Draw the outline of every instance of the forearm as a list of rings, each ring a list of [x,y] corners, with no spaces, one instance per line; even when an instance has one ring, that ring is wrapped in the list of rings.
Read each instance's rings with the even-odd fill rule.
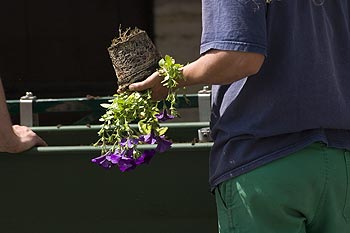
[[[29,149],[35,146],[47,146],[47,143],[34,132],[29,128],[25,126],[13,125],[12,124],[6,103],[6,100],[3,87],[0,78],[0,152],[18,153]]]
[[[204,85],[221,84],[219,85],[229,84],[243,78],[254,74],[258,72],[264,60],[264,56],[260,54],[254,53],[227,51],[211,50],[195,61],[187,65],[182,68],[184,79],[179,81],[178,88],[200,84]],[[152,96],[154,100],[160,100],[165,98],[168,93],[168,91],[161,82],[162,78],[157,71],[143,81],[131,84],[128,88],[133,91],[141,91],[147,89],[152,89]]]
[[[264,56],[260,54],[252,53],[248,53],[228,51],[218,51],[214,50],[207,53],[195,61],[187,65],[183,69],[183,74],[185,78],[185,81],[181,82],[179,86],[188,86],[200,84],[217,84],[222,85],[232,83],[238,80],[254,74],[258,72],[264,60]]]
[[[16,136],[12,128],[12,124],[7,107],[6,102],[4,91],[1,80],[0,81],[0,131],[0,151],[4,151],[4,148],[6,148],[12,145],[13,141]]]

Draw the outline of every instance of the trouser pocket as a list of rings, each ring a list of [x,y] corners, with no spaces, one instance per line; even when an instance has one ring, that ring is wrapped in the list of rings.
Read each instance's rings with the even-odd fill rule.
[[[215,195],[217,207],[219,233],[230,233],[235,231],[233,231],[235,227],[234,225],[233,212],[232,188],[232,184],[229,182],[225,182],[221,184],[215,189]]]

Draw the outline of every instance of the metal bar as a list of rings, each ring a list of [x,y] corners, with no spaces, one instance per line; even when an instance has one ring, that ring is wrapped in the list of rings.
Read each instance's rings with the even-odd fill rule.
[[[33,95],[32,92],[26,92],[26,95],[21,97],[20,100],[20,124],[25,126],[32,127],[33,125],[38,123],[38,119],[33,116],[33,104],[36,100],[36,96]]]
[[[66,154],[75,155],[79,155],[89,157],[97,156],[101,153],[101,149],[99,147],[89,146],[50,146],[46,147],[35,147],[27,151],[18,154],[17,157],[21,157],[22,154],[26,156],[31,155],[43,155],[47,156],[54,155],[68,155]],[[177,152],[194,152],[194,151],[198,152],[200,151],[209,153],[213,143],[210,142],[206,143],[198,143],[194,144],[188,143],[174,143],[171,149],[164,153]],[[144,150],[151,149],[155,147],[154,145],[139,145],[138,148]],[[8,153],[0,152],[0,156],[8,155]],[[183,153],[179,153],[177,156],[185,155]]]
[[[199,120],[202,121],[207,122],[205,121],[210,121],[211,107],[211,91],[208,86],[204,86],[203,89],[198,92],[198,100],[199,116]]]
[[[95,111],[104,111],[104,107],[103,109],[99,104],[106,103],[114,97],[91,97],[89,98],[68,98],[46,99],[36,99],[36,101],[33,110],[34,113],[57,112],[72,112]],[[178,108],[198,108],[198,94],[189,94],[185,96],[183,95],[178,95]],[[8,107],[11,114],[18,114],[19,110],[20,100],[6,100]]]
[[[102,126],[98,125],[79,125],[77,126],[48,126],[32,127],[32,130],[40,136],[51,146],[59,145],[63,146],[80,145],[90,145],[94,143],[98,140],[98,132]],[[175,122],[173,123],[164,123],[160,125],[163,127],[168,127],[167,136],[174,142],[183,142],[196,143],[198,140],[197,131],[202,128],[209,127],[209,122]],[[137,126],[135,123],[130,126],[136,130]]]

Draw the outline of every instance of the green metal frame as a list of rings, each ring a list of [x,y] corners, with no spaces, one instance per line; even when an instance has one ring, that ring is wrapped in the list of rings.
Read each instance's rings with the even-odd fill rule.
[[[33,114],[37,114],[39,115],[45,113],[87,113],[83,117],[75,122],[74,125],[81,125],[89,123],[98,120],[105,111],[106,110],[99,105],[103,103],[108,103],[109,100],[113,99],[113,97],[86,97],[84,98],[68,98],[46,99],[37,99],[33,104]],[[185,96],[183,95],[178,95],[178,108],[198,108],[198,94],[189,94]],[[7,100],[7,104],[9,111],[12,116],[16,116],[20,114],[20,100]]]
[[[73,126],[63,126],[59,127],[55,126],[46,126],[32,127],[32,130],[45,140],[48,144],[52,146],[57,145],[64,145],[68,146],[75,145],[90,145],[94,143],[98,140],[98,132],[100,129],[100,125],[93,125],[89,126],[83,125],[75,125]],[[165,123],[159,124],[163,127],[168,127],[167,136],[172,140],[176,142],[196,142],[198,137],[198,130],[209,126],[209,122],[175,122],[173,123]],[[136,124],[132,124],[131,127],[136,129],[137,125]],[[74,140],[71,139],[74,137]]]
[[[105,110],[99,104],[106,103],[114,97],[87,97],[85,98],[68,98],[46,99],[38,99],[34,102],[33,107],[33,113],[58,112],[66,111],[67,112],[74,112],[97,111],[101,111]],[[198,94],[189,94],[185,96],[189,101],[188,103],[183,95],[178,95],[178,108],[194,108],[198,107]],[[7,105],[9,110],[11,114],[19,114],[19,110],[20,100],[7,100]]]
[[[2,189],[0,195],[2,202],[0,214],[0,224],[3,232],[19,233],[26,232],[47,233],[72,232],[95,233],[123,232],[134,233],[146,232],[159,233],[197,232],[206,233],[217,232],[215,201],[209,190],[208,181],[208,158],[212,143],[175,142],[170,150],[164,153],[156,155],[149,165],[143,165],[133,171],[122,173],[117,168],[106,170],[89,161],[94,157],[100,155],[100,148],[86,145],[98,130],[98,126],[86,127],[69,126],[60,128],[48,127],[33,127],[37,133],[46,134],[46,139],[62,141],[53,146],[33,148],[25,152],[16,155],[4,153],[0,153],[0,180]],[[196,137],[195,133],[197,129],[209,123],[176,124],[167,124],[174,137]],[[139,149],[150,149],[153,145],[141,145]],[[87,142],[78,140],[85,133]],[[64,145],[68,140],[73,141],[72,145]]]

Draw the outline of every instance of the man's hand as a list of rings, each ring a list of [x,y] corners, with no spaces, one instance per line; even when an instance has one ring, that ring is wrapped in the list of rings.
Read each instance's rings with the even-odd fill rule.
[[[128,88],[132,91],[142,91],[147,89],[151,89],[152,93],[152,99],[158,101],[158,100],[162,100],[166,97],[168,93],[168,89],[166,87],[165,88],[161,82],[163,80],[161,76],[160,76],[158,72],[154,72],[153,74],[143,81],[131,84]]]

